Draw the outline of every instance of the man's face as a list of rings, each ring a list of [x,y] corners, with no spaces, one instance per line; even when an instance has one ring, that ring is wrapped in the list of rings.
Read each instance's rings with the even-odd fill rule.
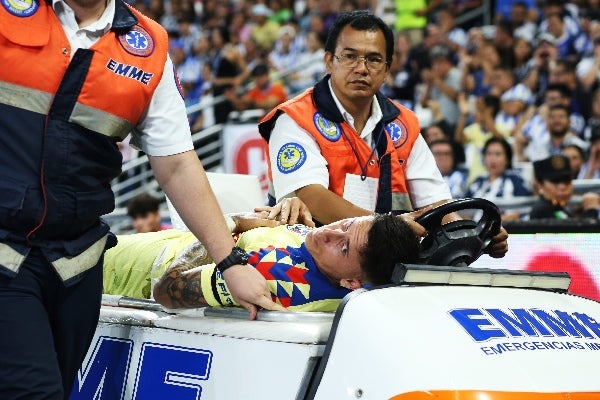
[[[521,25],[525,22],[527,14],[527,9],[524,7],[520,5],[513,5],[511,9],[511,20],[516,26],[520,26]]]
[[[270,83],[270,79],[268,74],[264,74],[264,75],[255,76],[254,78],[254,82],[256,86],[260,89],[264,89],[268,87]]]
[[[433,125],[426,128],[423,133],[423,136],[427,144],[434,142],[433,141],[442,139],[446,138],[444,133],[440,127],[435,125]]]
[[[540,194],[546,199],[554,203],[559,204],[564,207],[570,199],[573,193],[573,186],[571,178],[554,181],[545,180],[541,183],[540,188]]]
[[[159,212],[149,212],[145,215],[139,215],[132,219],[131,223],[134,230],[138,233],[155,232],[160,230],[161,222],[161,217]]]
[[[545,103],[550,107],[557,105],[564,105],[564,101],[561,92],[554,90],[547,90],[545,96]]]
[[[368,68],[365,64],[364,59],[360,58],[358,64],[351,68],[343,66],[337,57],[348,55],[363,57],[379,57],[386,61],[385,44],[385,37],[381,31],[368,31],[356,30],[346,25],[339,34],[334,55],[326,51],[325,60],[327,72],[331,74],[331,82],[334,92],[346,109],[357,101],[370,101],[382,84],[389,68],[386,63],[381,70],[377,71]]]
[[[450,144],[444,143],[438,143],[431,146],[431,150],[434,156],[438,168],[443,175],[448,175],[452,170],[454,162],[453,154],[453,150]]]
[[[551,135],[556,136],[562,136],[567,133],[570,125],[569,116],[565,110],[561,109],[554,109],[549,112],[548,121],[548,130]]]
[[[368,233],[373,223],[373,217],[369,216],[348,218],[314,229],[307,234],[305,244],[320,270],[335,284],[339,284],[341,280],[348,279],[362,280],[363,276],[360,266],[359,252],[367,243]]]
[[[449,60],[442,58],[434,58],[431,62],[432,70],[437,76],[443,79],[446,77],[452,66],[451,62]]]

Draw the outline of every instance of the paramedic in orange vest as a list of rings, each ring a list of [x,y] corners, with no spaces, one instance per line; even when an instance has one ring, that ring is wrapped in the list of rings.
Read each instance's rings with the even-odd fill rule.
[[[254,318],[258,306],[270,309],[283,309],[272,301],[265,279],[253,268],[245,264],[245,254],[237,250],[193,146],[183,101],[171,61],[167,55],[168,39],[164,28],[119,0],[1,0],[0,8],[0,185],[0,399],[63,399],[68,397],[97,325],[102,291],[102,263],[104,251],[117,241],[100,217],[115,209],[110,183],[121,171],[121,157],[117,144],[131,132],[133,144],[148,155],[157,180],[193,233],[203,242],[214,259],[221,260],[219,267],[234,295]]]
[[[389,69],[393,54],[393,32],[381,19],[366,11],[354,11],[340,14],[330,32],[326,43],[324,60],[328,74],[312,88],[275,108],[262,119],[259,125],[259,131],[268,144],[271,204],[284,197],[296,196],[304,201],[316,221],[325,224],[353,216],[390,212],[401,214],[406,211],[441,204],[452,198],[449,189],[436,166],[434,158],[422,136],[416,115],[406,108],[384,97],[378,91]],[[486,251],[493,257],[502,257],[507,251],[507,232],[503,229],[494,239]]]

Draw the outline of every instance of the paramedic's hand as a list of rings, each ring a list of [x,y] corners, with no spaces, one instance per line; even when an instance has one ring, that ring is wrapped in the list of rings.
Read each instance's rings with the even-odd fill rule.
[[[508,237],[508,233],[502,225],[500,231],[500,232],[493,237],[490,243],[487,247],[484,252],[488,254],[491,257],[496,258],[500,258],[504,257],[508,250],[508,245],[507,241]]]
[[[398,217],[408,224],[416,235],[419,237],[423,237],[427,235],[426,229],[421,225],[414,220],[434,208],[431,204],[419,210],[401,214]]]
[[[238,265],[228,268],[223,274],[228,287],[236,302],[248,310],[251,321],[257,317],[258,307],[268,310],[281,311],[287,310],[284,307],[272,301],[270,292],[265,279],[255,268],[247,265]]]
[[[255,212],[267,211],[269,212],[268,219],[276,220],[283,224],[287,224],[291,225],[299,223],[313,228],[315,225],[312,219],[312,216],[307,206],[297,197],[290,198],[285,198],[273,207],[261,207],[255,208]]]
[[[229,215],[234,221],[236,225],[233,233],[241,233],[259,227],[275,227],[281,224],[277,220],[269,219],[269,211],[260,211],[258,212],[253,212],[230,214]]]

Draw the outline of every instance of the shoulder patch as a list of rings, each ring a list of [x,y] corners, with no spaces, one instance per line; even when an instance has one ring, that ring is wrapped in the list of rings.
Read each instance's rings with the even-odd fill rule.
[[[299,169],[303,165],[306,160],[306,152],[304,148],[299,144],[290,142],[283,145],[279,150],[277,156],[277,166],[279,171],[285,174],[290,173]]]
[[[395,148],[399,148],[401,146],[407,141],[408,137],[408,131],[406,127],[402,121],[396,120],[391,122],[384,127],[386,131],[390,137],[393,143]]]
[[[34,0],[1,0],[2,6],[11,14],[18,17],[28,17],[34,14],[39,8],[38,1]]]
[[[129,53],[137,56],[146,57],[150,56],[154,50],[154,40],[148,32],[139,25],[134,25],[131,30],[123,34],[119,35],[119,41],[123,48]]]
[[[318,131],[328,140],[333,142],[338,140],[341,136],[341,129],[339,125],[323,117],[322,113],[316,112],[313,116],[313,121]]]

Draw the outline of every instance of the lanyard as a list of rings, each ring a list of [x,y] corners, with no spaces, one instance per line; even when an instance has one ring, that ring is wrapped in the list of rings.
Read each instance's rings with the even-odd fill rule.
[[[367,177],[367,169],[368,165],[377,151],[379,157],[381,153],[385,154],[386,147],[380,148],[383,144],[387,147],[387,143],[384,140],[382,143],[381,139],[384,135],[384,129],[381,120],[376,126],[376,139],[374,136],[374,145],[370,154],[364,163],[365,164],[361,163],[360,158],[358,152],[352,142],[347,136],[344,130],[345,129],[341,129],[343,134],[345,138],[348,142],[354,154],[361,171],[361,181],[365,181]]]

